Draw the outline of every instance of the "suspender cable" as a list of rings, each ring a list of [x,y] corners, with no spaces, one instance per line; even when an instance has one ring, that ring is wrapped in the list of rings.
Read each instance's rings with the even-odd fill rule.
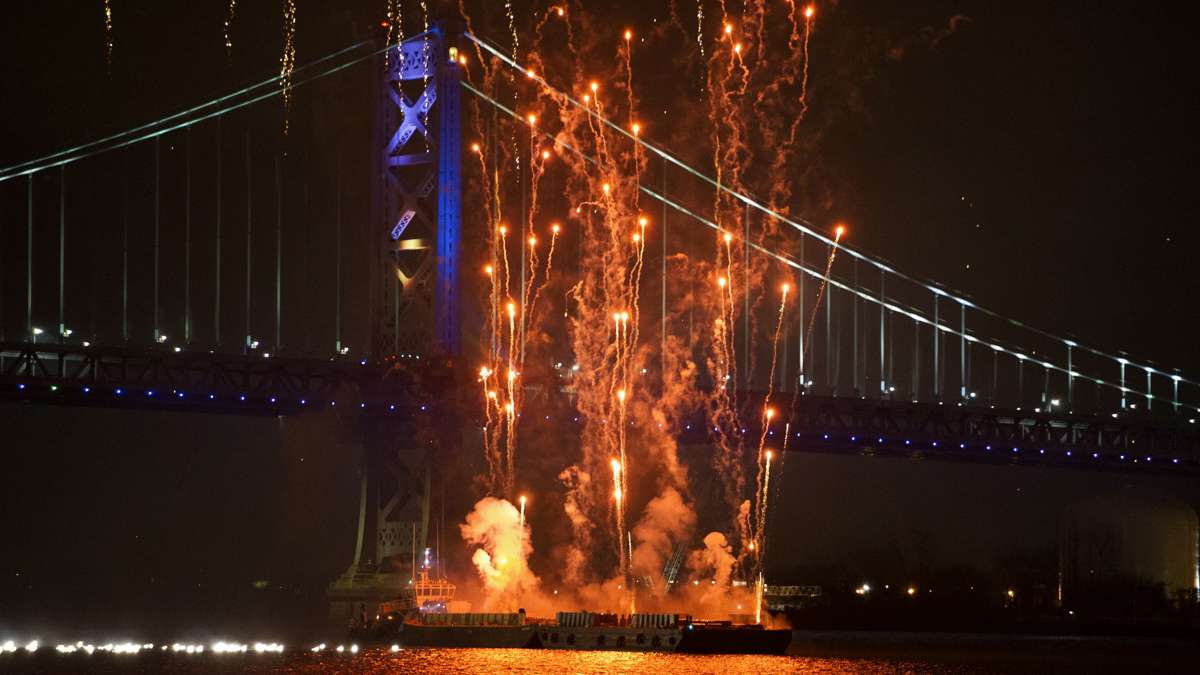
[[[33,174],[29,174],[27,184],[27,233],[26,242],[27,246],[26,283],[26,336],[32,336],[36,340],[33,331],[32,305],[33,301],[33,241],[34,201]]]
[[[339,150],[336,161],[335,188],[335,311],[335,353],[340,354],[342,349],[341,336],[341,257],[342,233],[341,210],[341,191],[342,187],[341,164],[341,154]]]
[[[222,216],[222,166],[223,162],[222,141],[222,117],[217,117],[217,129],[216,188],[216,204],[214,246],[215,267],[214,274],[215,287],[214,304],[214,343],[219,346],[221,342],[221,312],[220,308],[221,294],[221,238]]]
[[[920,334],[920,322],[914,319],[914,346],[912,370],[912,394],[911,398],[914,403],[920,398]],[[934,331],[936,334],[936,327]]]
[[[887,317],[885,291],[886,272],[880,270],[880,295],[879,318],[879,328],[880,342],[879,349],[880,397],[883,398],[886,393],[886,389],[890,384],[890,375],[886,373],[886,368],[887,362],[885,350],[886,337],[885,330],[885,321]]]
[[[667,300],[668,259],[667,250],[667,233],[668,207],[664,199],[662,205],[661,228],[662,232],[661,241],[662,245],[660,317],[661,323],[661,349],[660,353],[662,374],[665,379],[666,372],[667,332],[667,312],[666,308]],[[662,190],[665,198],[667,193],[668,164],[663,160],[662,165]]]
[[[749,279],[750,255],[750,208],[747,203],[745,210],[744,223],[744,236],[742,242],[744,254],[743,281],[743,363],[744,381],[748,389],[752,380],[750,340],[750,296]]]
[[[66,337],[65,314],[65,240],[66,236],[65,225],[65,188],[66,183],[65,166],[61,166],[60,170],[59,229],[58,272],[58,338],[61,343]]]
[[[185,136],[186,147],[185,152],[185,210],[184,219],[185,233],[184,278],[185,283],[184,292],[184,344],[191,343],[191,318],[190,285],[191,237],[191,214],[190,210],[191,198],[191,159],[192,155],[191,132],[191,127],[188,127]]]
[[[826,383],[830,388],[830,392],[836,392],[836,383],[833,376],[833,355],[832,330],[832,300],[833,294],[832,289],[829,289],[824,300],[826,310],[825,315],[826,331],[824,348],[825,350],[825,373]],[[832,252],[832,242],[829,246],[830,255]]]
[[[939,397],[941,388],[940,371],[940,359],[939,348],[941,327],[939,319],[939,296],[934,293],[933,322],[933,395],[935,399]]]
[[[282,273],[282,195],[281,158],[277,155],[275,159],[276,224],[276,252],[275,297],[275,350],[279,352],[281,341],[281,303],[282,293],[281,289]]]
[[[798,281],[798,315],[799,319],[798,330],[798,379],[799,383],[797,391],[801,391],[806,386],[805,369],[805,335],[806,327],[803,321],[807,315],[805,310],[804,299],[805,274],[800,274]],[[805,260],[804,250],[806,237],[801,232],[799,248],[799,259],[802,265]]]
[[[128,305],[129,269],[128,264],[129,254],[129,219],[130,209],[129,205],[128,150],[124,153],[123,190],[122,223],[123,234],[122,251],[122,340],[128,342],[129,338],[128,317]]]
[[[155,342],[159,341],[161,337],[159,321],[159,267],[160,245],[160,137],[155,137],[155,198],[153,250],[153,316],[154,338]]]
[[[252,241],[252,176],[251,153],[251,132],[247,128],[245,147],[245,161],[247,188],[246,193],[246,250],[245,301],[244,352],[248,352],[252,343],[251,330],[251,285],[252,279],[251,275],[252,269],[251,247]]]
[[[853,348],[852,365],[853,383],[851,391],[856,396],[861,394],[861,383],[859,379],[859,360],[860,348],[859,341],[860,337],[859,324],[859,305],[858,296],[854,295],[852,299],[852,327],[853,333],[852,344]],[[853,284],[855,288],[859,288],[858,273],[858,260],[855,258],[852,266]]]
[[[966,305],[960,305],[960,399],[964,401],[968,400],[969,396],[969,377],[968,368],[969,364],[968,355],[968,349],[966,337]]]

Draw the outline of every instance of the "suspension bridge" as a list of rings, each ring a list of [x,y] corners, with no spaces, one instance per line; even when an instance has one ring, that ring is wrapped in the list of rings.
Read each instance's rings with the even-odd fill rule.
[[[1200,466],[1200,382],[1172,368],[1047,332],[982,307],[961,293],[843,245],[810,334],[804,331],[834,238],[727,185],[580,102],[479,36],[436,28],[393,46],[369,39],[296,68],[289,85],[297,94],[287,137],[277,128],[281,78],[269,78],[164,118],[0,170],[0,399],[37,404],[258,415],[295,415],[333,409],[368,436],[356,559],[340,584],[346,592],[376,583],[362,558],[365,527],[376,562],[390,555],[409,555],[427,539],[428,504],[409,497],[428,492],[427,448],[447,444],[481,415],[456,403],[456,389],[471,388],[484,311],[468,242],[485,232],[471,188],[502,159],[481,153],[482,170],[465,147],[467,109],[479,111],[484,147],[494,148],[520,132],[555,151],[594,161],[585,151],[533,126],[508,98],[467,78],[466,55],[480,56],[519,80],[531,80],[645,154],[648,166],[637,189],[656,209],[658,241],[649,246],[642,292],[645,335],[693,337],[698,327],[668,312],[668,296],[694,281],[671,274],[671,255],[722,230],[707,205],[718,192],[744,207],[743,232],[732,232],[741,255],[787,269],[797,283],[795,316],[784,323],[775,379],[783,399],[797,398],[787,427],[789,450],[862,453],[1195,476]],[[749,407],[762,398],[769,362],[754,334],[755,291],[746,282],[736,331],[741,400]],[[760,243],[751,228],[771,219],[786,232],[786,246]],[[709,430],[700,414],[675,432],[684,441],[703,443]],[[528,172],[532,143],[516,149],[519,171]],[[411,433],[418,423],[442,430],[429,441]],[[572,367],[567,359],[556,369],[567,381]],[[375,494],[379,507],[367,510],[367,493]]]

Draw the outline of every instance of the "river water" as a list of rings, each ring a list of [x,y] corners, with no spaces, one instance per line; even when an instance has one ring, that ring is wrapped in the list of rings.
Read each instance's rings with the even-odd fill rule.
[[[46,646],[31,654],[22,651],[0,655],[0,673],[79,673],[83,675],[117,673],[179,673],[185,675],[215,675],[219,673],[275,674],[438,673],[584,673],[589,674],[650,673],[662,675],[813,673],[820,674],[929,673],[938,675],[989,673],[1197,672],[1188,667],[1195,644],[1175,641],[1074,638],[1024,638],[1008,636],[973,636],[905,639],[906,634],[859,634],[873,637],[801,644],[823,644],[819,651],[838,655],[730,656],[495,649],[403,649],[396,653],[384,648],[365,648],[355,654],[328,649],[319,654],[296,648],[281,654],[217,654],[209,650],[195,655],[154,649],[137,654],[83,653],[61,654]]]
[[[394,653],[376,649],[353,655],[292,653],[283,655],[151,654],[127,655],[95,654],[56,655],[50,650],[30,656],[13,654],[0,657],[0,672],[61,673],[145,673],[168,672],[199,675],[222,673],[273,674],[428,673],[590,673],[610,675],[620,673],[653,673],[657,675],[697,675],[703,673],[731,673],[764,674],[805,672],[835,675],[849,673],[964,673],[985,672],[969,666],[902,660],[823,658],[792,656],[710,656],[613,652],[579,652],[550,650],[444,649],[413,649]]]

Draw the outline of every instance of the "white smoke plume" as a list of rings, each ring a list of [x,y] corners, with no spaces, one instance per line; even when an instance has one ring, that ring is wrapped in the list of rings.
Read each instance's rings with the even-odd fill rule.
[[[539,578],[529,569],[528,562],[532,549],[529,528],[522,525],[519,510],[507,500],[485,497],[476,503],[474,509],[459,527],[464,541],[478,547],[471,557],[482,582],[485,595],[482,611],[513,611],[538,594]]]

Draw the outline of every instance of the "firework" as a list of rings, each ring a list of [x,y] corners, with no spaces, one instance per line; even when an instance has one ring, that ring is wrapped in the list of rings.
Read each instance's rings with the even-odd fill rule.
[[[283,0],[284,45],[280,62],[280,83],[282,90],[282,97],[284,108],[284,118],[283,131],[286,136],[288,132],[292,92],[292,77],[296,62],[295,36],[296,22],[296,5],[295,0]]]
[[[227,53],[227,58],[232,59],[232,25],[236,11],[237,5],[237,0],[228,0],[223,25],[223,33],[224,43]]]
[[[111,73],[113,49],[113,28],[112,17],[111,0],[104,0],[104,4],[103,8],[104,16],[105,54],[107,72]]]

